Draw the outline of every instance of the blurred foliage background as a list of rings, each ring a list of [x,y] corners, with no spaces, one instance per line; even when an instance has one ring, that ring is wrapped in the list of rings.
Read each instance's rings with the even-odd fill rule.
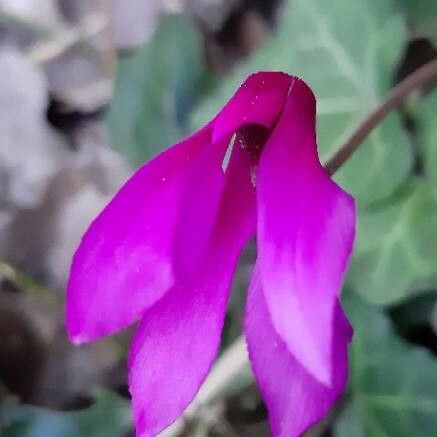
[[[124,358],[132,331],[86,346],[74,347],[69,344],[63,328],[63,296],[71,256],[88,224],[135,167],[194,130],[214,115],[248,73],[259,70],[281,70],[301,76],[311,85],[318,99],[318,139],[320,155],[325,162],[398,82],[437,56],[437,2],[431,0],[44,0],[0,0],[0,435],[7,437],[133,436]],[[399,110],[392,112],[373,132],[352,158],[335,174],[335,179],[358,199],[359,226],[355,252],[343,293],[345,306],[356,329],[350,359],[351,375],[347,392],[326,420],[307,433],[311,436],[356,437],[434,437],[437,433],[437,96],[435,81],[411,94]],[[175,436],[269,436],[266,412],[247,366],[189,418]],[[226,354],[240,334],[245,291],[255,251],[251,245],[243,256],[235,282],[223,339],[222,354]]]

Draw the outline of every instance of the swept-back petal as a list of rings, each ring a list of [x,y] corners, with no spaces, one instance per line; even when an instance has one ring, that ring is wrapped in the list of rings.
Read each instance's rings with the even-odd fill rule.
[[[355,214],[353,199],[336,185],[325,172],[318,160],[315,133],[315,99],[310,89],[300,79],[295,79],[282,114],[261,156],[257,178],[258,225],[258,253],[261,278],[267,303],[275,329],[288,346],[290,352],[320,381],[329,385],[333,377],[331,354],[333,315],[343,276],[352,248],[354,236]]]
[[[333,376],[331,386],[326,386],[313,377],[292,354],[283,340],[274,329],[265,299],[265,291],[263,292],[258,268],[255,266],[250,287],[246,309],[245,330],[251,364],[258,384],[268,409],[270,426],[275,437],[293,437],[301,435],[313,424],[324,416],[343,391],[347,380],[347,345],[353,333],[337,299],[335,303],[332,325],[333,336],[331,341]]]
[[[169,149],[141,168],[132,176],[90,226],[74,256],[68,285],[66,323],[70,338],[77,343],[88,341],[113,333],[127,326],[140,317],[142,313],[173,285],[173,272],[170,258],[175,225],[188,176],[193,165],[210,141],[211,130],[207,128]]]
[[[192,400],[209,370],[219,345],[226,305],[232,277],[240,250],[254,230],[255,226],[254,192],[249,182],[247,161],[249,157],[237,150],[232,157],[216,225],[203,265],[198,272],[198,277],[191,284],[177,285],[144,314],[142,322],[132,343],[129,362],[129,385],[132,396],[137,435],[145,436],[154,435],[175,420]]]

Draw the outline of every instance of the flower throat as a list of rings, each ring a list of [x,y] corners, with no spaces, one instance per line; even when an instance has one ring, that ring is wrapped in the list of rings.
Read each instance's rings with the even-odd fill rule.
[[[260,157],[264,147],[270,135],[270,130],[261,125],[255,124],[248,124],[239,128],[235,136],[234,145],[239,147],[244,150],[250,155],[251,169],[251,181],[254,187],[256,186],[256,173]]]

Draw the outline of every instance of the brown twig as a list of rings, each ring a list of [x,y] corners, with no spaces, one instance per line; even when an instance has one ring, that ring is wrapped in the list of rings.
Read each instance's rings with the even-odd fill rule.
[[[334,174],[351,156],[358,148],[377,125],[391,112],[399,107],[408,95],[414,90],[426,84],[431,80],[437,77],[437,58],[421,67],[402,81],[391,90],[386,100],[379,105],[375,110],[370,113],[366,119],[362,122],[351,136],[327,162],[325,167],[329,174]]]

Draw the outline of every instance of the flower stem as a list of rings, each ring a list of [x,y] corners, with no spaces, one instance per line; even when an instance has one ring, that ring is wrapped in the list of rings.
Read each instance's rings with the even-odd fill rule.
[[[193,401],[184,413],[185,414],[169,427],[159,434],[159,437],[176,437],[181,433],[187,420],[193,419],[200,409],[206,406],[225,390],[231,384],[237,380],[240,375],[249,365],[245,339],[244,336],[240,336],[224,352],[216,362],[207,378],[200,389]]]
[[[350,137],[326,163],[325,167],[329,174],[334,174],[351,156],[358,148],[372,131],[389,113],[398,108],[412,91],[421,87],[437,77],[437,59],[426,64],[407,77],[393,88],[386,99],[368,115],[366,119],[362,122]]]

